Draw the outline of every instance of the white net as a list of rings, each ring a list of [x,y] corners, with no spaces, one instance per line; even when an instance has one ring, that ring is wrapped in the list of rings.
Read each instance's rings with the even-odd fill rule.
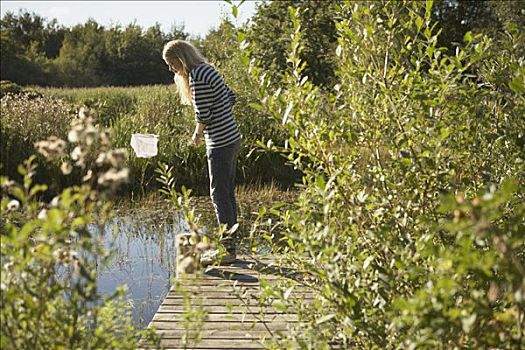
[[[158,152],[157,143],[158,145],[158,135],[152,134],[132,134],[131,140],[130,144],[135,152],[136,156],[140,158],[148,158],[156,156]]]

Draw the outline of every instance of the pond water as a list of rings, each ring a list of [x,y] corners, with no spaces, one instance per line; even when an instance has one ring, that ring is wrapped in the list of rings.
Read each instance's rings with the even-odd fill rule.
[[[168,292],[171,285],[171,280],[175,274],[175,258],[176,254],[175,241],[175,235],[188,230],[181,216],[176,213],[170,214],[141,212],[130,212],[116,216],[113,220],[104,227],[103,238],[105,246],[112,250],[114,254],[111,265],[102,267],[98,272],[97,283],[99,292],[103,295],[111,295],[120,286],[127,286],[127,297],[132,306],[132,312],[134,323],[141,328],[146,327],[154,315],[160,304]]]
[[[97,284],[99,293],[106,296],[112,295],[119,286],[127,286],[127,298],[132,307],[132,314],[134,322],[137,326],[143,328],[148,325],[170,288],[171,282],[175,275],[175,259],[176,255],[175,240],[176,234],[190,231],[181,214],[172,209],[164,208],[149,209],[145,208],[116,210],[116,216],[103,229],[102,236],[105,246],[113,252],[114,256],[109,266],[98,267]],[[267,191],[250,192],[242,196],[245,191],[240,193],[242,204],[239,208],[239,221],[245,225],[253,220],[252,213],[258,211],[262,202],[270,203],[280,198],[287,198],[288,194],[271,189]],[[196,197],[194,204],[202,233],[207,234],[216,228],[216,219],[209,197]],[[267,243],[261,242],[249,242],[245,238],[238,246],[239,253],[247,253],[252,245],[256,246],[256,253],[268,253],[269,247]],[[239,230],[246,231],[248,227],[244,227]]]

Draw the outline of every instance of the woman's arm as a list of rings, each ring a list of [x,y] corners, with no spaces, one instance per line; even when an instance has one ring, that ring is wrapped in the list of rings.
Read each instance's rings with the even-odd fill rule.
[[[207,125],[199,122],[197,122],[192,138],[193,142],[197,145],[201,143],[202,142],[203,132],[206,126]]]
[[[212,116],[211,111],[211,107],[213,103],[213,90],[209,84],[202,81],[190,79],[190,86],[192,93],[192,101],[195,111],[196,126],[192,138],[193,142],[197,145],[202,142],[203,135],[203,131],[206,127],[206,124],[210,122]]]

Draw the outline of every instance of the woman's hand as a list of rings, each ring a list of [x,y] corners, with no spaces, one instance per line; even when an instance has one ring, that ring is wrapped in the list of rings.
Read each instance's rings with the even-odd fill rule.
[[[203,137],[202,133],[200,133],[194,132],[192,138],[193,141],[195,145],[199,145],[202,141],[202,137]]]
[[[197,123],[193,134],[192,139],[195,144],[195,145],[199,145],[202,141],[203,136],[203,132],[206,127],[206,125],[201,123]]]

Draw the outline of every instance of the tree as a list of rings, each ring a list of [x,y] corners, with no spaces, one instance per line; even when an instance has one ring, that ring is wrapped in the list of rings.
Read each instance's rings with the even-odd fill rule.
[[[327,86],[334,84],[334,56],[336,44],[336,32],[334,19],[337,15],[334,2],[320,2],[312,0],[287,0],[279,1],[265,2],[258,7],[248,36],[253,45],[253,57],[261,61],[265,69],[272,71],[272,75],[282,77],[288,65],[286,58],[286,51],[290,43],[293,30],[293,25],[289,17],[288,7],[299,8],[301,25],[304,30],[304,50],[301,57],[307,64],[305,73],[316,85]]]
[[[435,2],[432,14],[432,19],[438,22],[442,30],[439,40],[440,44],[445,47],[452,48],[463,42],[464,35],[469,31],[482,32],[493,36],[503,29],[506,24],[514,23],[520,27],[525,27],[525,2],[512,0],[508,1],[479,0],[475,1],[469,0],[440,0]]]
[[[65,34],[63,44],[58,57],[55,62],[58,66],[62,81],[65,86],[95,86],[100,84],[103,80],[101,74],[103,70],[101,63],[101,58],[104,53],[104,27],[100,25],[95,21],[91,19],[84,24],[80,24],[75,26]]]
[[[1,71],[2,79],[11,80],[23,84],[40,84],[45,85],[49,84],[50,58],[56,57],[61,44],[64,32],[64,28],[58,26],[55,20],[46,24],[46,20],[44,18],[32,13],[21,11],[17,15],[8,11],[0,21],[0,43],[2,48],[1,65]]]

